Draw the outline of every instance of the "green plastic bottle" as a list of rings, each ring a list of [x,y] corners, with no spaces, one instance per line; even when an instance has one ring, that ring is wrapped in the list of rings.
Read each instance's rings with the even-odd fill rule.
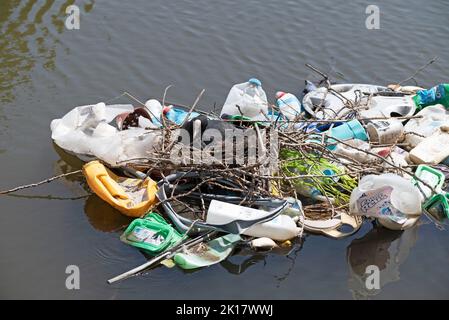
[[[440,84],[431,88],[432,89],[418,91],[416,95],[413,98],[414,101],[419,110],[430,105],[441,104],[447,109],[449,109],[449,84]]]

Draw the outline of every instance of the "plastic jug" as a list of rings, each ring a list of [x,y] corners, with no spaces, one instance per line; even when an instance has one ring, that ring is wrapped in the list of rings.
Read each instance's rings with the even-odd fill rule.
[[[444,105],[439,104],[437,105],[429,106],[420,111],[416,114],[419,118],[410,119],[407,123],[404,128],[405,136],[405,142],[409,144],[412,149],[414,147],[426,137],[429,137],[443,125],[449,125],[449,111],[445,109]]]
[[[360,181],[359,185],[352,191],[350,199],[350,212],[353,214],[379,218],[388,218],[398,223],[403,223],[411,216],[418,216],[421,212],[421,200],[418,189],[413,186],[412,182],[395,174],[388,173],[380,175],[368,175],[363,177]]]
[[[300,230],[292,218],[286,215],[280,215],[269,221],[253,225],[244,231],[243,234],[256,237],[267,237],[274,240],[283,241],[293,238],[299,234]],[[237,205],[215,200],[212,200],[209,207],[207,215],[206,222],[212,224],[225,224],[235,220],[251,220],[266,215],[266,211],[256,209]]]
[[[414,148],[410,152],[409,156],[411,161],[417,164],[437,164],[441,162],[449,156],[449,126],[445,125],[441,127],[429,137],[423,140]]]
[[[298,100],[296,96],[290,93],[286,93],[279,90],[276,94],[277,101],[276,102],[279,109],[282,114],[289,120],[294,120],[301,114],[302,110],[301,104],[299,100]]]
[[[253,120],[265,121],[268,113],[268,104],[266,94],[262,88],[261,83],[258,79],[253,78],[243,83],[234,85],[231,89],[223,106],[220,116],[226,115],[230,116],[237,115],[247,116]]]
[[[418,108],[423,108],[432,105],[438,104],[442,104],[445,108],[449,108],[449,84],[440,84],[429,89],[427,90],[421,90],[417,92],[413,99]]]
[[[371,98],[365,97],[367,99],[368,109],[359,111],[362,118],[386,117],[388,118],[401,117],[405,117],[412,116],[415,112],[417,108],[416,105],[411,96],[403,95],[405,96],[386,96],[378,95]],[[400,121],[406,121],[406,118]]]

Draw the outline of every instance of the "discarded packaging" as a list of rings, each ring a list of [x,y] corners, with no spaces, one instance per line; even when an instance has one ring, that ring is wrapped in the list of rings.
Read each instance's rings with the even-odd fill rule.
[[[414,148],[410,152],[409,156],[411,161],[412,161],[416,164],[431,164],[435,165],[441,162],[446,159],[449,155],[449,126],[443,125],[429,137],[423,140]]]
[[[241,241],[241,236],[233,234],[229,234],[224,236],[214,239],[206,243],[201,243],[191,248],[179,253],[175,254],[173,258],[174,262],[180,267],[184,269],[194,269],[209,266],[220,262],[226,259],[232,252],[235,246]]]
[[[148,178],[144,180],[122,177],[115,174],[98,161],[91,161],[83,166],[83,173],[90,188],[95,194],[125,215],[133,217],[139,217],[146,213],[156,204],[157,200],[156,196],[157,188],[156,182]]]
[[[229,115],[227,116],[239,115],[247,117],[253,120],[267,120],[266,116],[268,113],[268,104],[266,94],[262,88],[261,83],[258,79],[253,78],[243,83],[234,85],[231,89],[223,106],[220,116]]]
[[[421,214],[421,204],[419,192],[410,181],[394,174],[384,174],[380,175],[368,175],[363,177],[360,181],[358,187],[354,189],[351,195],[350,206],[350,212],[354,214],[378,218],[382,220],[388,219],[399,225],[404,225],[410,218],[414,219]]]

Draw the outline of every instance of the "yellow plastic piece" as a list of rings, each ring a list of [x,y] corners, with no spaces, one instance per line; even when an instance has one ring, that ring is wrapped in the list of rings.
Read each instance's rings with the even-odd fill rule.
[[[280,244],[280,246],[285,248],[286,247],[291,247],[292,243],[290,240],[287,240],[283,242]]]
[[[117,176],[98,161],[91,161],[83,166],[83,173],[91,190],[100,198],[118,210],[123,214],[132,217],[140,217],[149,211],[158,201],[156,196],[157,188],[157,183],[149,178],[147,178],[142,184],[141,180]],[[139,189],[145,189],[146,195],[145,200],[135,204],[130,196],[126,191],[126,188],[130,188],[134,189],[140,184]]]

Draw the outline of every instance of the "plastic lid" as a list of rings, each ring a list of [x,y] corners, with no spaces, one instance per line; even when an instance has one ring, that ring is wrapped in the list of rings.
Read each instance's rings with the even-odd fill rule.
[[[252,78],[247,81],[252,84],[257,86],[261,86],[262,85],[260,80],[259,80],[255,78]]]
[[[286,93],[282,91],[278,91],[277,93],[276,91],[276,98],[279,99],[286,94]]]

